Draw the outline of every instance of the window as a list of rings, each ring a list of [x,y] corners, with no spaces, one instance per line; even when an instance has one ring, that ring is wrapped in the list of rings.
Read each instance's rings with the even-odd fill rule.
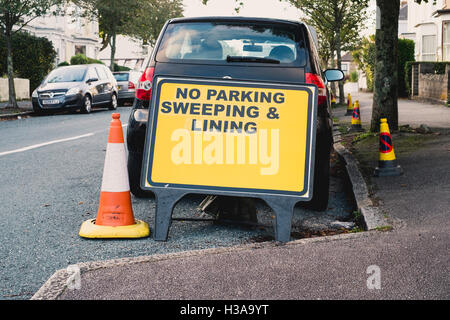
[[[344,74],[348,74],[348,64],[345,63],[341,63],[341,70],[342,70]]]
[[[86,46],[82,45],[75,45],[75,55],[77,54],[81,54],[86,55]]]
[[[103,80],[107,80],[108,78],[108,77],[105,71],[102,67],[95,67],[95,69],[96,69],[99,76],[99,79]]]
[[[422,60],[425,61],[436,61],[436,36],[434,35],[425,35],[423,36],[422,37]]]
[[[54,69],[46,78],[45,82],[50,83],[73,82],[79,82],[83,81],[86,71],[86,66],[71,66],[69,67],[62,67]]]
[[[227,56],[236,57],[268,58],[278,60],[281,64],[294,65],[298,66],[306,64],[306,57],[302,33],[296,27],[290,26],[250,23],[236,23],[223,21],[225,22],[198,22],[174,23],[169,25],[164,35],[156,57],[157,61],[167,62],[169,60],[176,62],[185,62],[194,63],[200,61],[218,64],[226,63]]]
[[[97,78],[97,79],[99,78],[97,72],[96,73],[95,68],[89,68],[88,73],[86,77],[86,79],[93,79]]]
[[[442,60],[445,61],[450,61],[450,22],[443,22],[443,33],[442,38],[443,46],[442,51],[443,49]]]
[[[129,73],[115,73],[114,76],[117,82],[118,81],[128,81],[129,77]]]

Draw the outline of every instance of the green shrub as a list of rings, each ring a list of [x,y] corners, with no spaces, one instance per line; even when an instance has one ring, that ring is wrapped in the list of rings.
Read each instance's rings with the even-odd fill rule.
[[[30,80],[30,92],[32,92],[41,82],[46,75],[54,68],[54,64],[57,54],[53,46],[52,42],[45,38],[41,38],[33,36],[25,32],[18,32],[12,36],[13,64],[15,76],[28,79]],[[0,36],[0,74],[7,74],[7,66],[6,61],[7,57],[5,39]]]
[[[73,65],[88,64],[88,58],[83,54],[79,54],[72,56],[70,60],[70,64]]]
[[[114,62],[113,69],[114,72],[127,71],[132,70],[129,68],[124,66],[120,66],[115,63]]]
[[[99,64],[104,64],[101,60],[93,59],[88,57],[87,60],[88,58],[88,63],[91,64],[96,64],[94,63]]]
[[[352,82],[357,82],[358,80],[358,72],[356,71],[352,71],[350,74],[349,81]]]
[[[68,62],[64,61],[60,63],[56,66],[58,67],[65,66],[69,66],[70,64]]]
[[[415,61],[414,54],[414,48],[415,46],[414,41],[407,39],[398,39],[398,95],[401,97],[408,97],[408,90],[409,83],[405,82],[406,76],[405,70],[406,64],[410,61]]]
[[[71,57],[70,62],[71,65],[89,64],[100,63],[98,64],[103,64],[103,62],[99,60],[94,59],[87,57],[83,54],[78,54],[76,55]]]

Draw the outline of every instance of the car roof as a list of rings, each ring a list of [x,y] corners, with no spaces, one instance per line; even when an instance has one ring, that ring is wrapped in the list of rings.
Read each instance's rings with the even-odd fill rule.
[[[73,65],[61,66],[57,68],[68,68],[81,67],[98,66],[102,66],[106,67],[106,65],[97,63],[93,63],[95,64],[79,64]]]
[[[218,21],[225,21],[248,22],[257,22],[276,23],[289,24],[304,25],[304,23],[300,21],[291,20],[285,19],[271,18],[253,17],[231,16],[203,16],[201,17],[188,17],[174,18],[169,20],[169,23],[188,22],[195,22]]]

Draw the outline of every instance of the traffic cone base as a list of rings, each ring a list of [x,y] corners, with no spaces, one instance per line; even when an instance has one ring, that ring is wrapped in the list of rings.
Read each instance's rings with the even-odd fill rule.
[[[123,131],[120,119],[120,114],[114,113],[111,121],[106,152],[100,196],[99,207],[96,219],[91,219],[84,222],[81,226],[79,233],[80,237],[91,238],[139,238],[149,236],[150,232],[148,224],[142,221],[135,220],[133,214],[128,175],[127,166],[126,153],[123,136]]]
[[[121,226],[109,226],[99,225],[95,224],[96,219],[85,220],[81,226],[79,234],[81,237],[88,238],[139,238],[148,237],[150,234],[149,227],[147,223],[143,221],[139,220],[135,220],[135,223],[131,225]]]
[[[379,166],[375,168],[374,175],[376,177],[394,176],[398,176],[403,174],[403,170],[400,166],[396,164],[394,159],[394,161],[393,162],[383,163],[383,165],[379,164]]]

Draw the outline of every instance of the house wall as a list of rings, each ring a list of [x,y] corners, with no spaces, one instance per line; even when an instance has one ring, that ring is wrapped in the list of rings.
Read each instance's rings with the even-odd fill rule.
[[[432,0],[427,3],[423,2],[420,5],[413,0],[408,0],[408,33],[415,33],[415,57],[416,61],[438,61],[449,60],[444,58],[443,57],[443,45],[442,47],[443,39],[442,40],[443,32],[443,23],[450,21],[450,14],[446,13],[440,15],[436,14],[437,10],[450,9],[450,0],[437,0],[435,5]],[[424,36],[431,36],[435,35],[435,41],[434,56],[432,59],[428,56],[423,55],[422,52],[424,46],[423,42]]]
[[[424,98],[436,100],[447,101],[448,73],[444,74],[419,74],[419,97]]]
[[[446,102],[450,98],[449,93],[449,75],[450,65],[446,65],[445,72],[444,74],[433,74],[433,68],[430,69],[430,65],[425,65],[421,63],[415,63],[413,66],[411,81],[412,94],[411,98],[425,99],[432,100],[438,102]]]
[[[98,22],[94,20],[89,20],[81,17],[80,9],[74,5],[67,5],[65,9],[66,14],[57,16],[49,15],[37,18],[31,21],[24,29],[26,31],[38,37],[45,37],[51,41],[57,53],[57,58],[55,62],[57,64],[63,61],[69,62],[71,57],[75,54],[75,46],[85,46],[86,50],[86,55],[91,58],[97,59],[100,47],[100,43]]]
[[[16,99],[21,100],[26,99],[30,99],[30,88],[29,79],[15,78],[14,81],[14,85],[16,93]],[[9,89],[8,78],[0,78],[0,101],[8,101],[9,97]]]

